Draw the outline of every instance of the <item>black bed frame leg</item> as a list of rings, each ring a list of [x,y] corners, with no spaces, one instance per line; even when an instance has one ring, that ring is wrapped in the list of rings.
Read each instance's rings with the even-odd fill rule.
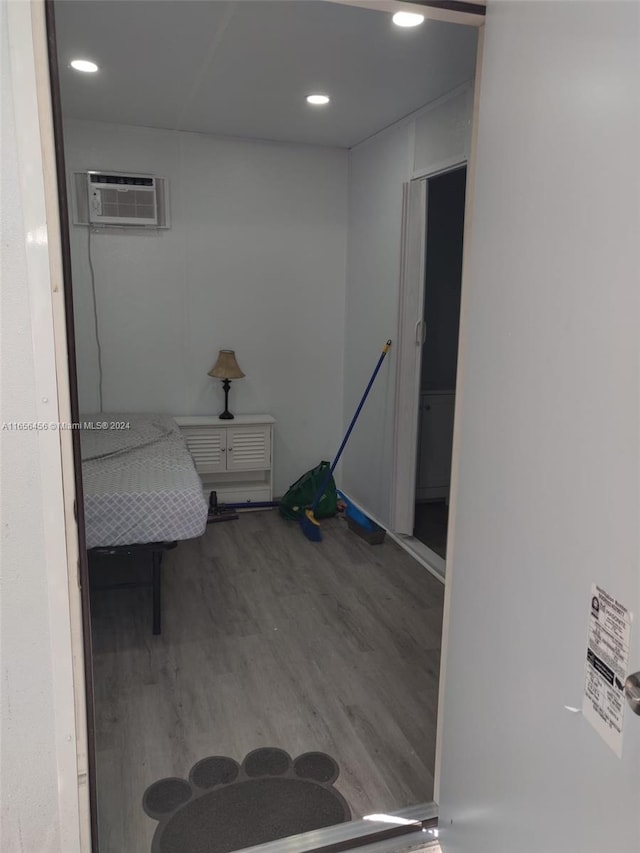
[[[161,573],[162,553],[157,551],[152,551],[152,578],[153,600],[153,634],[157,635],[161,634]]]

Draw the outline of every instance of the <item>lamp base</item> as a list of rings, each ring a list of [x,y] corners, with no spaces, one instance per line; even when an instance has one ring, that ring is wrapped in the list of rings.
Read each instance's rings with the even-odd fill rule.
[[[225,378],[222,382],[224,392],[225,402],[225,408],[223,412],[219,416],[219,418],[224,420],[233,419],[234,415],[228,411],[228,399],[231,382],[230,380]]]

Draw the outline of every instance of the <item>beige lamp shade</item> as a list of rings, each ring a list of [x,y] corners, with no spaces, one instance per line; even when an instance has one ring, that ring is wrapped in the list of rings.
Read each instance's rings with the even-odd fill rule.
[[[215,378],[232,380],[245,377],[236,360],[235,352],[231,350],[220,350],[218,356],[217,361],[207,374]]]

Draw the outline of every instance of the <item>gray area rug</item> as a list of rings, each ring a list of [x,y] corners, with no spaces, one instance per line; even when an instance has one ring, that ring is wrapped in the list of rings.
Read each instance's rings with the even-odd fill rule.
[[[233,758],[222,756],[204,758],[192,767],[188,781],[180,778],[169,778],[153,783],[143,794],[143,807],[148,816],[159,821],[152,843],[151,853],[223,853],[348,821],[352,818],[349,805],[333,785],[340,772],[334,758],[319,752],[306,753],[293,760],[285,751],[275,748],[260,748],[248,754],[240,766]]]

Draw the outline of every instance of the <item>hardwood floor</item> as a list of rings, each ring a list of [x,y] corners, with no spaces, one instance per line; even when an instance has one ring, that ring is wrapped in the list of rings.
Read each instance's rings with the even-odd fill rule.
[[[101,853],[142,853],[149,850],[156,824],[141,809],[141,797],[148,784],[167,776],[187,776],[194,762],[211,754],[228,755],[240,760],[256,746],[278,746],[295,756],[310,749],[327,752],[339,762],[341,772],[336,785],[349,802],[355,819],[371,812],[392,810],[432,799],[443,586],[391,540],[373,548],[348,531],[343,520],[323,521],[324,542],[308,543],[296,523],[285,522],[274,512],[244,513],[238,521],[210,526],[203,538],[183,543],[164,557],[163,634],[157,638],[151,634],[151,589],[95,590],[92,596],[98,763],[98,792]],[[112,565],[93,568],[94,575],[113,574]],[[135,572],[136,566],[123,566],[122,571]]]

